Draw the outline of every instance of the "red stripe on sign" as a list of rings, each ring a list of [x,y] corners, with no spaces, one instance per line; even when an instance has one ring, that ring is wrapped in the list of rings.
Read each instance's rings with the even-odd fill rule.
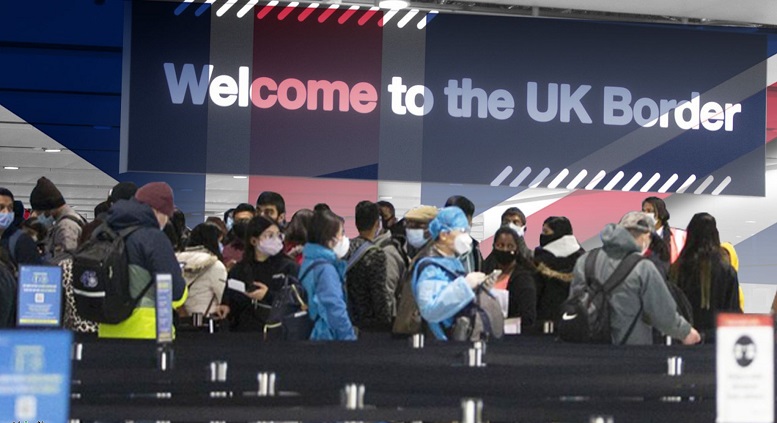
[[[323,23],[335,12],[336,8],[330,8],[326,10],[319,16],[318,21],[319,23]]]
[[[294,7],[288,6],[284,8],[278,16],[278,20],[283,20],[296,8]]]
[[[370,10],[366,12],[365,12],[362,17],[358,20],[358,26],[362,26],[368,22],[377,12],[376,10]]]
[[[312,12],[316,9],[308,7],[310,8],[306,8],[298,17],[298,21],[301,22],[302,22],[308,18],[312,13]]]
[[[265,5],[257,14],[257,18],[260,19],[262,19],[267,16],[274,7],[274,6],[269,5]]]
[[[774,317],[770,315],[744,314],[726,313],[721,313],[717,315],[717,327],[751,327],[755,326],[766,327],[774,327]]]
[[[345,11],[342,16],[338,19],[338,23],[342,25],[343,24],[349,19],[353,16],[356,11],[357,10],[352,9],[348,9],[350,10]]]

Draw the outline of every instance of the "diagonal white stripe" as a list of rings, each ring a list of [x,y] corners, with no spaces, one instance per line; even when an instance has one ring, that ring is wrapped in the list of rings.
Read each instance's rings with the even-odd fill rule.
[[[527,167],[508,185],[511,187],[518,187],[523,181],[531,172],[531,167]]]
[[[544,168],[536,178],[529,184],[529,188],[535,188],[539,186],[543,181],[550,173],[550,169],[548,168]]]
[[[622,191],[629,191],[641,180],[643,175],[641,172],[637,172],[622,189]]]
[[[702,183],[694,192],[694,194],[702,194],[707,187],[713,182],[714,178],[712,175],[709,175]]]
[[[398,23],[398,27],[400,28],[404,28],[413,18],[414,17],[419,13],[419,9],[411,9]]]
[[[427,23],[427,17],[439,13],[438,11],[431,11],[426,15],[418,22],[417,27],[420,30],[426,27]]]
[[[587,176],[587,170],[583,169],[578,174],[567,186],[566,188],[571,190],[576,188],[579,183]]]
[[[587,190],[592,190],[603,180],[607,173],[603,170],[601,170],[589,183],[585,188]]]
[[[554,189],[555,188],[570,174],[569,170],[565,168],[558,174],[548,186],[548,188]]]
[[[713,189],[712,195],[718,195],[729,185],[732,180],[731,176],[727,176],[718,186],[714,191]]]
[[[222,16],[237,3],[237,0],[228,0],[227,2],[218,9],[216,14],[218,18]]]
[[[604,188],[605,191],[609,191],[613,189],[616,184],[625,176],[624,172],[620,171],[610,180],[610,181]]]
[[[679,193],[683,193],[695,182],[696,178],[696,176],[692,174],[680,187],[676,192]]]
[[[212,4],[216,1],[214,0],[206,0],[206,2],[201,5],[195,12],[195,16],[199,17],[200,16],[209,8],[211,4]]]
[[[394,9],[384,14],[383,18],[383,22],[382,20],[384,26],[397,14],[399,10],[398,9]]]
[[[679,178],[677,174],[675,172],[669,179],[658,191],[660,193],[664,193],[668,191],[671,187]]]
[[[512,173],[513,169],[511,166],[507,166],[491,183],[490,185],[493,186],[498,186]]]
[[[174,14],[177,16],[184,12],[188,7],[194,0],[185,0],[175,9]]]
[[[238,11],[237,16],[238,18],[242,18],[257,4],[259,0],[250,0],[245,6]]]
[[[660,173],[655,173],[640,190],[640,192],[646,192],[650,190],[655,183],[659,180],[660,180]]]

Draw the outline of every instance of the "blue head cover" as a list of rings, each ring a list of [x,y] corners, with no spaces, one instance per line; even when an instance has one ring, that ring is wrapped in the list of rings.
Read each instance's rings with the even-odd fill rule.
[[[467,219],[463,212],[460,208],[453,206],[441,209],[435,218],[429,223],[429,231],[433,239],[437,239],[440,233],[444,231],[469,230],[469,224]]]

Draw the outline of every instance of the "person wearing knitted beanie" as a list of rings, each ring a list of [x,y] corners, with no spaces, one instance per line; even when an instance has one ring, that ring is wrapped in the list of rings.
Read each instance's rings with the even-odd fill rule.
[[[46,257],[53,260],[58,256],[75,250],[85,222],[83,218],[74,211],[66,202],[62,194],[57,188],[52,181],[45,177],[40,177],[30,195],[30,203],[37,216],[37,221],[50,229],[46,243]]]

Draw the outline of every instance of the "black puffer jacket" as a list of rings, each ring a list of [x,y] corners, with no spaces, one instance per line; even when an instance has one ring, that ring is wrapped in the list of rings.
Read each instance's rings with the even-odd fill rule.
[[[579,245],[572,235],[567,235],[542,247],[536,247],[534,256],[538,271],[536,275],[537,301],[537,322],[549,320],[555,321],[560,318],[562,304],[569,297],[570,285],[573,278],[573,269],[578,258],[585,252]]]
[[[387,332],[391,330],[392,318],[392,306],[394,293],[389,290],[386,281],[386,254],[382,249],[376,246],[371,246],[367,251],[348,271],[346,275],[346,289],[349,314],[353,325],[363,331],[374,332]],[[368,240],[358,237],[351,241],[349,257],[357,251]]]

